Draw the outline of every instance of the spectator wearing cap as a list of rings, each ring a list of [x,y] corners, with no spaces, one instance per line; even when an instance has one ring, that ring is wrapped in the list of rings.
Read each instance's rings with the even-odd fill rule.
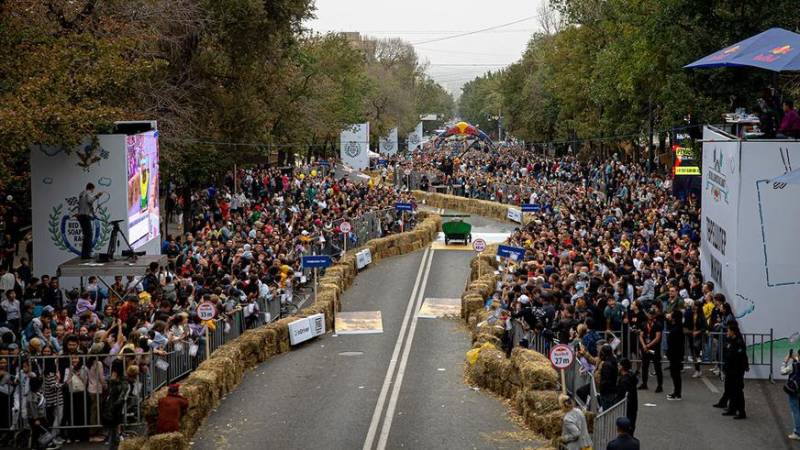
[[[625,416],[617,418],[616,423],[618,436],[607,445],[606,450],[640,450],[640,445],[639,440],[632,436],[632,422]]]
[[[156,433],[159,434],[163,433],[176,432],[180,430],[180,422],[184,414],[188,411],[189,401],[179,393],[179,389],[180,385],[176,384],[170,384],[167,395],[159,400],[157,409],[158,413],[156,428]]]

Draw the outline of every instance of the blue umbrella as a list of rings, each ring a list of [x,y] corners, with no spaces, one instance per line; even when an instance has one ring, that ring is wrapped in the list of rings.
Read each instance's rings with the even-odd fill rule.
[[[755,67],[775,72],[792,71],[800,71],[800,35],[780,28],[772,28],[761,33],[725,48],[685,66],[685,68],[749,67]]]

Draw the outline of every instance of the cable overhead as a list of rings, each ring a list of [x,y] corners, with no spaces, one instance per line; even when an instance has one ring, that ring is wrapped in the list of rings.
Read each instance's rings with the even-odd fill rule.
[[[447,40],[453,39],[457,38],[476,34],[497,29],[534,19],[538,17],[538,15],[533,15],[507,23],[468,32],[437,38],[412,43],[411,45],[418,45]]]

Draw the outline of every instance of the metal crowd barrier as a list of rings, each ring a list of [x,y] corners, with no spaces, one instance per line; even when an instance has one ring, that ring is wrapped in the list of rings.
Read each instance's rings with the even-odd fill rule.
[[[28,397],[30,373],[45,374],[53,370],[58,372],[61,383],[56,394],[50,391],[50,396],[57,395],[61,400],[47,406],[49,425],[54,433],[61,432],[73,434],[85,433],[89,429],[102,428],[102,392],[90,393],[87,377],[83,391],[78,389],[78,383],[71,385],[65,381],[65,369],[74,363],[82,377],[96,363],[102,364],[94,370],[99,370],[104,380],[108,380],[111,365],[122,362],[124,374],[132,364],[139,368],[139,373],[129,388],[123,408],[122,424],[127,427],[142,426],[141,403],[145,398],[158,389],[182,378],[194,370],[206,359],[205,336],[194,339],[170,342],[162,350],[138,353],[35,356],[10,356],[0,357],[7,368],[4,374],[0,369],[0,445],[25,446],[24,439],[31,434],[27,418],[26,401]],[[239,307],[227,316],[216,319],[216,329],[209,333],[209,353],[238,337],[248,329],[258,327],[278,318],[280,304],[278,300],[257,299],[258,311],[253,311],[250,318],[245,317],[245,309]]]
[[[149,365],[151,353],[139,353],[55,355],[22,355],[1,357],[9,370],[0,378],[0,444],[18,448],[31,446],[30,420],[28,401],[31,394],[31,381],[35,376],[43,381],[39,392],[45,399],[46,420],[43,427],[57,436],[86,440],[90,431],[103,428],[103,391],[109,380],[112,365],[121,364],[123,376],[128,382],[123,401],[121,423],[125,428],[142,425],[141,402],[150,392],[148,387],[150,371]],[[128,376],[128,371],[131,366],[138,368]]]
[[[699,339],[686,335],[685,362],[697,363],[703,365],[724,365],[724,349],[727,338],[724,331],[703,332]],[[774,330],[770,328],[769,332],[751,333],[742,333],[747,351],[749,367],[764,367],[769,373],[769,379],[774,380]],[[606,332],[609,342],[614,337],[620,339],[621,343],[617,350],[618,354],[627,358],[636,363],[642,363],[642,354],[639,341],[639,331],[627,328],[617,331]],[[666,360],[666,344],[669,332],[665,330],[662,334],[662,361]],[[692,351],[693,347],[696,351]]]
[[[616,419],[627,415],[627,397],[595,416],[592,436],[593,444],[592,449],[605,449],[610,441],[617,437]]]

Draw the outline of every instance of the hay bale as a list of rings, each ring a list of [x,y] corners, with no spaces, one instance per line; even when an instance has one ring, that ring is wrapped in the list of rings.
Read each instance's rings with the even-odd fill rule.
[[[512,360],[514,365],[518,371],[520,380],[523,387],[527,389],[542,390],[555,389],[558,381],[558,376],[556,372],[549,361],[544,362],[539,359],[531,359],[521,358],[513,359],[512,353]],[[536,353],[531,350],[523,349],[520,351]]]
[[[288,317],[272,323],[266,326],[275,330],[276,334],[276,348],[278,354],[287,352],[290,350],[289,339],[289,333],[288,324],[297,319],[293,317]]]
[[[508,379],[508,375],[512,368],[511,361],[506,358],[503,351],[492,348],[485,348],[481,350],[475,365],[478,371],[481,372],[485,380],[485,384],[489,389],[503,396],[503,384]]]
[[[219,355],[218,354],[200,364],[197,369],[199,371],[206,371],[216,373],[223,387],[224,392],[229,392],[236,387],[243,377],[243,373],[241,369],[242,365],[234,363],[231,358]]]
[[[130,438],[120,441],[118,449],[121,450],[143,450],[147,449],[148,442],[148,438],[144,437],[133,437],[135,438]]]
[[[486,333],[479,333],[473,336],[473,344],[472,348],[476,348],[481,346],[485,343],[489,343],[499,348],[502,344],[500,339],[493,335]]]
[[[467,320],[474,315],[478,311],[482,310],[484,306],[484,298],[478,295],[470,294],[461,299],[463,300],[462,312],[464,316]]]
[[[229,392],[222,376],[217,371],[205,370],[195,370],[190,375],[192,381],[206,386],[210,393],[209,402],[213,405],[218,404],[220,398]]]
[[[558,438],[561,434],[563,417],[564,413],[560,411],[556,411],[544,414],[530,414],[526,419],[526,423],[530,428],[533,431],[543,436],[548,439],[553,439]]]
[[[515,397],[515,406],[520,414],[524,416],[530,412],[537,414],[545,414],[559,410],[558,397],[560,392],[556,391],[549,391],[521,389]]]

